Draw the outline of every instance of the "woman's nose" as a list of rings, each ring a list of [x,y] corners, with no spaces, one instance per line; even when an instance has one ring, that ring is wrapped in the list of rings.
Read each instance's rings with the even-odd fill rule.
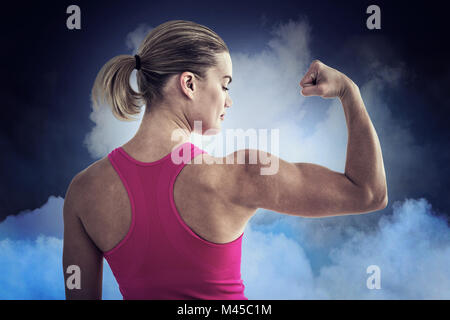
[[[225,107],[227,108],[231,107],[233,102],[231,98],[229,96],[226,101]]]

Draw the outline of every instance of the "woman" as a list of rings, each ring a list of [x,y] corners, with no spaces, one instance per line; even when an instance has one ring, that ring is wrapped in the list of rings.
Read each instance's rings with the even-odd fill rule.
[[[143,41],[136,56],[121,55],[110,60],[100,71],[94,84],[92,95],[95,108],[99,99],[108,103],[117,119],[127,120],[139,113],[142,105],[146,105],[145,113],[138,131],[132,139],[75,176],[68,189],[64,205],[64,244],[63,261],[67,299],[101,299],[103,256],[107,260],[116,278],[124,299],[246,299],[240,271],[242,235],[247,223],[259,207],[285,214],[307,217],[321,217],[371,212],[387,206],[387,188],[380,144],[357,87],[347,76],[315,59],[300,84],[304,96],[339,97],[344,109],[349,133],[345,173],[336,172],[319,165],[308,163],[291,163],[266,153],[272,159],[280,160],[276,174],[262,175],[263,162],[250,163],[249,158],[253,150],[239,150],[221,159],[212,156],[190,143],[190,135],[194,129],[194,121],[201,121],[201,134],[219,132],[225,114],[232,103],[227,86],[232,80],[232,64],[228,48],[221,38],[207,27],[188,21],[175,20],[164,23],[152,30]],[[66,270],[74,265],[79,267],[81,284],[66,285],[74,279]],[[138,93],[130,87],[129,80],[133,69],[137,69]],[[187,156],[187,161],[175,163],[174,156]],[[235,160],[241,156],[245,156],[245,163]],[[193,158],[203,160],[195,164]]]

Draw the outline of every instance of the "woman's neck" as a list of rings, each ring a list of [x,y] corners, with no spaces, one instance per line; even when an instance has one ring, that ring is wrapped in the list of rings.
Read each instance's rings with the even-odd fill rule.
[[[181,113],[172,112],[168,107],[157,107],[148,112],[145,112],[139,128],[134,137],[123,146],[132,152],[142,154],[144,157],[146,154],[163,153],[169,152],[176,146],[186,142],[191,141],[191,135],[192,129],[189,124],[185,115]]]

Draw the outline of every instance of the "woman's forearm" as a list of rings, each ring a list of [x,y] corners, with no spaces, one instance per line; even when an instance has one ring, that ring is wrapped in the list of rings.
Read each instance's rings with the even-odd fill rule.
[[[386,205],[387,201],[387,188],[385,172],[380,143],[377,134],[366,109],[358,87],[352,80],[346,77],[347,84],[343,93],[340,99],[343,106],[347,124],[348,132],[348,140],[345,170],[345,174],[352,182],[361,187],[369,193],[371,201],[377,205]]]

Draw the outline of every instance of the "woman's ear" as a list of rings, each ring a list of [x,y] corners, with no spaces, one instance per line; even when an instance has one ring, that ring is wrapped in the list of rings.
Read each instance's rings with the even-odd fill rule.
[[[189,72],[184,72],[180,77],[180,79],[179,79],[181,87],[184,93],[192,97],[193,89],[193,74]]]

